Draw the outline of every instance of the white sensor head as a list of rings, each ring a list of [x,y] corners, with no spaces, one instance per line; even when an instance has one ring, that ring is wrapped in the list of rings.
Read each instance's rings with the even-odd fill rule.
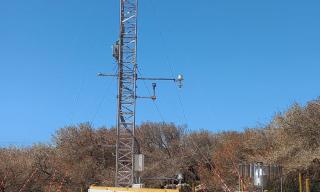
[[[183,81],[184,80],[183,75],[179,74],[177,77],[178,82],[179,81]]]

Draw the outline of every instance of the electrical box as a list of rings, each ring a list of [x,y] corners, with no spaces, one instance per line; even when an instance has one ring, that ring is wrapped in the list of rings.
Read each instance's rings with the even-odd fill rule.
[[[142,154],[135,154],[134,170],[135,171],[140,172],[144,171],[144,155]]]

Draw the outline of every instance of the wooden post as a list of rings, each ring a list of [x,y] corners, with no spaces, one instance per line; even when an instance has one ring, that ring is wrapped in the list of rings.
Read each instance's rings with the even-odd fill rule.
[[[308,177],[305,182],[306,188],[306,192],[310,192],[310,180]]]
[[[303,192],[302,183],[302,176],[300,172],[299,173],[299,192]]]
[[[241,178],[239,173],[238,182],[239,186],[238,191],[241,192],[242,191],[241,188]]]

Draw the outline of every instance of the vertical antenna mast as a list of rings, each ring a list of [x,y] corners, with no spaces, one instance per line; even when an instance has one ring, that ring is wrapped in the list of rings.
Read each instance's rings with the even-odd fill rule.
[[[138,0],[120,0],[120,37],[114,48],[114,54],[118,63],[118,96],[117,133],[116,156],[116,175],[115,182],[116,186],[128,187],[132,185],[134,176],[133,163],[134,165],[134,148],[135,116],[136,94],[137,65],[136,61],[137,57],[137,20]]]
[[[140,152],[139,146],[135,138],[135,117],[136,99],[139,98],[156,100],[155,90],[156,88],[156,83],[152,83],[153,92],[153,96],[137,96],[136,91],[136,84],[137,80],[164,81],[175,81],[181,89],[184,76],[178,74],[177,78],[166,78],[144,77],[138,77],[137,72],[137,22],[138,0],[120,0],[120,36],[118,41],[113,46],[113,55],[118,64],[118,70],[117,74],[110,74],[98,73],[98,76],[109,76],[118,78],[118,94],[117,98],[118,102],[117,121],[117,132],[116,155],[116,170],[115,185],[118,187],[131,187],[134,182],[135,172],[134,167],[135,159],[135,154]]]

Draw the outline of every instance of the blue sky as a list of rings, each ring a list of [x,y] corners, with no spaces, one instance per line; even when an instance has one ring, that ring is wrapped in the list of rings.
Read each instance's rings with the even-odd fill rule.
[[[285,111],[294,101],[303,104],[319,96],[320,44],[320,2],[316,0],[297,1],[255,0],[187,0],[183,1],[161,0],[141,0],[139,14],[139,42],[138,63],[142,74],[146,76],[159,76],[170,77],[174,74],[183,73],[186,79],[184,88],[178,91],[174,84],[166,82],[158,83],[158,111],[150,100],[139,100],[137,104],[137,121],[164,121],[186,124],[191,130],[208,129],[212,131],[239,130],[268,122],[276,112]],[[114,70],[115,63],[111,55],[111,46],[118,36],[118,0],[54,0],[0,0],[0,94],[0,114],[1,124],[0,145],[26,145],[36,142],[49,142],[52,134],[59,128],[72,124],[90,121],[96,126],[115,126],[116,108],[116,80],[96,77],[96,72],[110,72]],[[139,83],[139,95],[148,95],[144,84]],[[146,82],[146,86],[151,88],[151,82]]]

